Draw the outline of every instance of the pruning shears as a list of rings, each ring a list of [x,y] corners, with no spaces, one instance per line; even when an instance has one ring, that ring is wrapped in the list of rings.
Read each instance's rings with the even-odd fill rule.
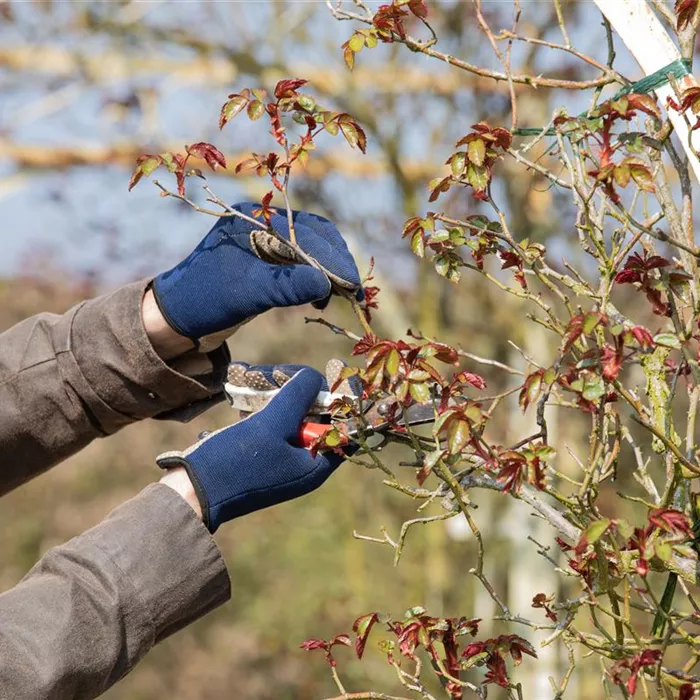
[[[309,448],[335,427],[340,434],[340,440],[337,446],[341,447],[362,436],[373,449],[380,449],[387,441],[390,434],[400,435],[407,427],[432,423],[436,418],[436,408],[432,401],[414,404],[403,410],[398,410],[396,402],[389,400],[374,402],[360,400],[357,395],[320,391],[311,410],[312,415],[327,415],[332,404],[338,400],[350,401],[361,409],[362,419],[350,418],[346,420],[336,419],[327,424],[310,420],[303,422],[299,432],[298,445]],[[227,399],[232,407],[244,412],[255,412],[263,408],[280,390],[258,390],[226,383],[223,388]]]

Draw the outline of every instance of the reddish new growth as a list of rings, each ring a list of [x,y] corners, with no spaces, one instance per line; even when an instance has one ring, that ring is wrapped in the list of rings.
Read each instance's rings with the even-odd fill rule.
[[[505,656],[510,655],[516,667],[522,662],[523,653],[537,659],[537,655],[531,644],[518,635],[511,634],[503,635],[480,642],[474,642],[466,646],[461,657],[466,660],[469,666],[486,664],[488,671],[484,679],[485,684],[494,683],[505,688],[510,687],[510,682],[508,677]]]
[[[332,667],[336,667],[336,662],[331,653],[333,646],[352,646],[349,636],[345,634],[340,634],[327,641],[313,638],[307,640],[300,645],[302,649],[309,651],[314,650],[320,650],[324,651],[325,657],[328,664]]]
[[[429,184],[430,202],[434,201],[443,193],[449,191],[452,186],[459,185],[472,187],[474,198],[488,202],[489,196],[487,190],[492,177],[493,166],[510,147],[512,140],[511,132],[501,127],[492,128],[484,121],[472,126],[473,131],[457,141],[456,147],[465,146],[464,150],[457,151],[445,162],[450,166],[451,174],[442,178],[436,178]]]
[[[503,635],[481,641],[474,641],[461,646],[460,638],[466,636],[474,637],[478,634],[480,619],[458,618],[440,618],[429,616],[423,607],[416,607],[407,611],[402,621],[394,621],[375,612],[359,617],[353,625],[353,631],[356,635],[355,649],[358,660],[363,657],[368,636],[375,625],[383,619],[391,637],[380,642],[379,647],[386,655],[388,663],[399,668],[400,662],[395,653],[421,666],[419,651],[425,651],[448,695],[456,700],[462,697],[463,685],[459,675],[477,666],[486,665],[487,671],[483,684],[495,683],[506,688],[511,686],[507,671],[506,658],[510,657],[516,667],[522,662],[523,653],[537,659],[536,651],[528,641],[515,634]],[[335,644],[351,645],[348,635],[339,635],[331,640],[309,639],[300,646],[307,650],[322,649],[330,666],[335,666],[335,661],[330,654],[331,647]]]
[[[672,109],[682,114],[690,112],[694,115],[700,115],[700,87],[690,87],[682,92],[680,104],[670,96],[667,99],[667,106]],[[697,0],[686,0],[686,4],[690,3],[694,6],[687,16],[692,16],[695,12],[697,5]],[[697,116],[694,124],[691,125],[691,132],[700,128],[700,116]]]
[[[643,160],[635,155],[629,155],[616,162],[613,157],[621,150],[628,148],[629,142],[626,136],[615,139],[614,127],[618,121],[629,122],[642,111],[660,122],[661,113],[654,99],[648,95],[632,93],[603,103],[587,117],[574,117],[560,116],[555,119],[554,124],[560,132],[578,141],[590,140],[596,155],[595,159],[589,154],[594,166],[588,172],[601,186],[612,202],[619,204],[621,200],[616,187],[625,188],[632,181],[642,190],[649,192],[656,192],[651,170]]]
[[[377,46],[377,42],[391,43],[398,39],[406,39],[406,22],[411,16],[424,20],[428,15],[428,7],[424,0],[395,0],[390,4],[380,5],[372,18],[370,28],[356,30],[350,38],[342,46],[345,63],[350,70],[354,69],[355,55],[365,48],[371,49]]]
[[[282,153],[270,152],[265,154],[253,153],[235,166],[236,174],[254,171],[259,177],[268,177],[276,190],[285,194],[292,168],[295,162],[305,168],[311,151],[316,149],[316,139],[322,131],[334,135],[341,132],[351,147],[366,152],[367,142],[365,131],[349,113],[330,111],[319,105],[313,97],[301,90],[309,81],[299,78],[279,80],[270,98],[266,90],[245,88],[238,93],[230,94],[226,103],[222,106],[219,118],[219,126],[222,130],[233,118],[245,111],[251,122],[267,116],[270,127],[270,133],[282,149]],[[225,157],[217,148],[207,143],[201,142],[185,148],[186,154],[167,153],[156,155],[147,154],[139,157],[128,188],[133,188],[143,176],[150,176],[161,164],[176,175],[178,195],[185,197],[185,177],[192,175],[202,176],[201,171],[196,169],[186,170],[190,158],[202,159],[214,170],[218,167],[226,167]],[[305,127],[305,132],[300,135],[298,142],[293,142],[285,122],[286,117]],[[270,192],[263,201],[262,215],[269,224],[269,206],[272,196]]]
[[[208,143],[200,142],[185,147],[186,155],[175,153],[163,153],[158,155],[148,154],[141,155],[137,159],[136,167],[129,182],[128,189],[130,190],[145,176],[149,176],[163,164],[169,172],[175,174],[176,178],[178,193],[183,196],[185,195],[185,177],[190,174],[203,177],[201,171],[193,168],[190,172],[185,171],[191,158],[204,160],[211,169],[215,171],[217,167],[226,168],[227,166],[225,157],[217,148]]]
[[[628,672],[629,676],[625,685],[628,692],[633,696],[636,692],[639,672],[646,667],[655,665],[660,659],[662,654],[660,650],[656,649],[646,649],[640,653],[631,657],[620,660],[613,665],[610,670],[610,675],[615,683],[620,684],[623,682],[623,672]]]
[[[488,220],[484,215],[474,214],[468,216],[462,221],[454,221],[441,214],[430,212],[424,218],[414,217],[404,223],[403,238],[410,238],[411,250],[420,258],[425,257],[426,248],[434,254],[432,261],[438,274],[453,282],[458,282],[461,277],[461,268],[467,266],[461,255],[461,250],[467,250],[471,255],[479,271],[483,271],[486,258],[497,253],[501,263],[501,269],[513,268],[516,272],[514,276],[521,288],[527,289],[527,283],[524,271],[525,264],[533,265],[542,259],[546,250],[544,246],[525,239],[515,246],[505,238],[502,225],[498,222]],[[444,228],[437,227],[442,223],[446,224]]]
[[[554,458],[555,450],[548,445],[540,444],[532,444],[518,451],[496,447],[492,448],[492,454],[485,459],[491,468],[497,471],[497,480],[506,492],[518,493],[524,480],[539,490],[545,489],[545,474],[546,464]]]
[[[674,10],[677,16],[677,31],[683,31],[688,27],[696,16],[698,8],[698,0],[676,0]]]
[[[548,596],[544,593],[537,593],[532,600],[532,607],[538,609],[543,609],[547,618],[556,623],[559,620],[557,615],[550,606],[550,603],[554,600],[555,596],[553,595]]]
[[[652,255],[645,251],[641,254],[637,253],[632,253],[625,262],[622,270],[616,274],[614,281],[619,284],[632,284],[645,294],[655,314],[667,317],[671,312],[671,306],[663,299],[663,292],[666,287],[673,292],[679,294],[683,293],[692,277],[681,268],[665,258],[657,255]]]
[[[389,393],[405,406],[409,406],[413,401],[424,402],[431,400],[431,386],[436,384],[441,388],[449,384],[430,362],[431,359],[450,364],[458,364],[458,353],[453,347],[440,343],[417,344],[400,341],[380,340],[375,337],[365,336],[353,349],[353,355],[366,355],[366,367],[357,372],[369,397],[378,393]]]

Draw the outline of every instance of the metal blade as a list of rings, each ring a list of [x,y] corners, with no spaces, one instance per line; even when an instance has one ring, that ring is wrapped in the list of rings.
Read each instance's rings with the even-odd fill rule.
[[[255,412],[264,408],[269,402],[281,390],[277,389],[263,391],[257,390],[249,387],[245,387],[226,383],[223,388],[228,401],[232,407],[245,412]],[[328,413],[328,408],[336,399],[349,398],[354,400],[357,397],[336,393],[332,393],[325,391],[321,391],[311,409],[311,413]]]
[[[415,404],[406,409],[405,414],[398,417],[394,424],[400,426],[407,427],[421,425],[431,423],[435,420],[435,408],[433,402],[425,403]],[[384,433],[390,431],[392,424],[387,421],[382,414],[382,404],[374,406],[365,416],[369,424],[362,429],[368,433]],[[354,437],[361,431],[355,420],[351,420],[344,423],[349,436]]]

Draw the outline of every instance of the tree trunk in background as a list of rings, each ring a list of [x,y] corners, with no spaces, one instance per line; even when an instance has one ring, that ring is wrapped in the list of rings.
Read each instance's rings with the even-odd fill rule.
[[[537,545],[526,540],[526,534],[544,546],[554,544],[553,531],[547,523],[532,514],[529,508],[522,503],[508,499],[504,504],[503,534],[510,539],[508,562],[508,605],[513,615],[532,616],[532,598],[539,592],[549,595],[558,593],[559,579],[554,569],[546,564],[537,552]],[[528,634],[518,631],[532,641],[538,653],[538,660],[523,667],[523,671],[531,673],[520,673],[519,679],[523,684],[523,698],[548,698],[552,693],[549,677],[559,678],[561,671],[561,656],[557,643],[541,648],[540,643],[551,633],[547,630]],[[509,442],[514,442],[527,435],[536,433],[538,428],[533,410],[524,415],[518,405],[518,398],[516,394],[511,397],[512,412],[509,427]],[[545,349],[552,346],[550,334],[545,328],[533,325],[528,329],[524,350],[527,354],[544,362],[554,350],[545,354]],[[552,411],[547,417],[549,443],[559,451],[556,412]],[[522,366],[523,359],[514,349],[510,363],[514,366]],[[568,692],[574,697],[576,691],[571,687]],[[542,612],[542,623],[548,622]]]

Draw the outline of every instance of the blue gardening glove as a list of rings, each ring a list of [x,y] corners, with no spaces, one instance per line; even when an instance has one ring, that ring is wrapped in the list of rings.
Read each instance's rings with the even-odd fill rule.
[[[337,228],[327,219],[310,213],[294,211],[293,216],[297,244],[323,268],[324,272],[309,265],[297,263],[292,249],[247,221],[236,217],[222,217],[190,255],[176,267],[155,277],[153,290],[161,312],[174,330],[195,341],[217,334],[219,343],[239,325],[272,308],[314,303],[321,308],[327,304],[332,291],[331,282],[338,287],[356,293],[359,300],[363,298],[358,271],[354,260]],[[283,238],[290,240],[286,214],[277,213],[272,216],[271,225]],[[261,205],[244,203],[232,207],[248,216]]]
[[[309,451],[295,445],[300,427],[324,383],[323,375],[310,368],[304,368],[289,380],[265,408],[236,424],[210,434],[184,452],[170,452],[158,457],[157,462],[162,468],[185,467],[202,507],[204,522],[213,534],[223,522],[307,494],[322,485],[344,459],[333,453],[320,453],[313,457]]]

